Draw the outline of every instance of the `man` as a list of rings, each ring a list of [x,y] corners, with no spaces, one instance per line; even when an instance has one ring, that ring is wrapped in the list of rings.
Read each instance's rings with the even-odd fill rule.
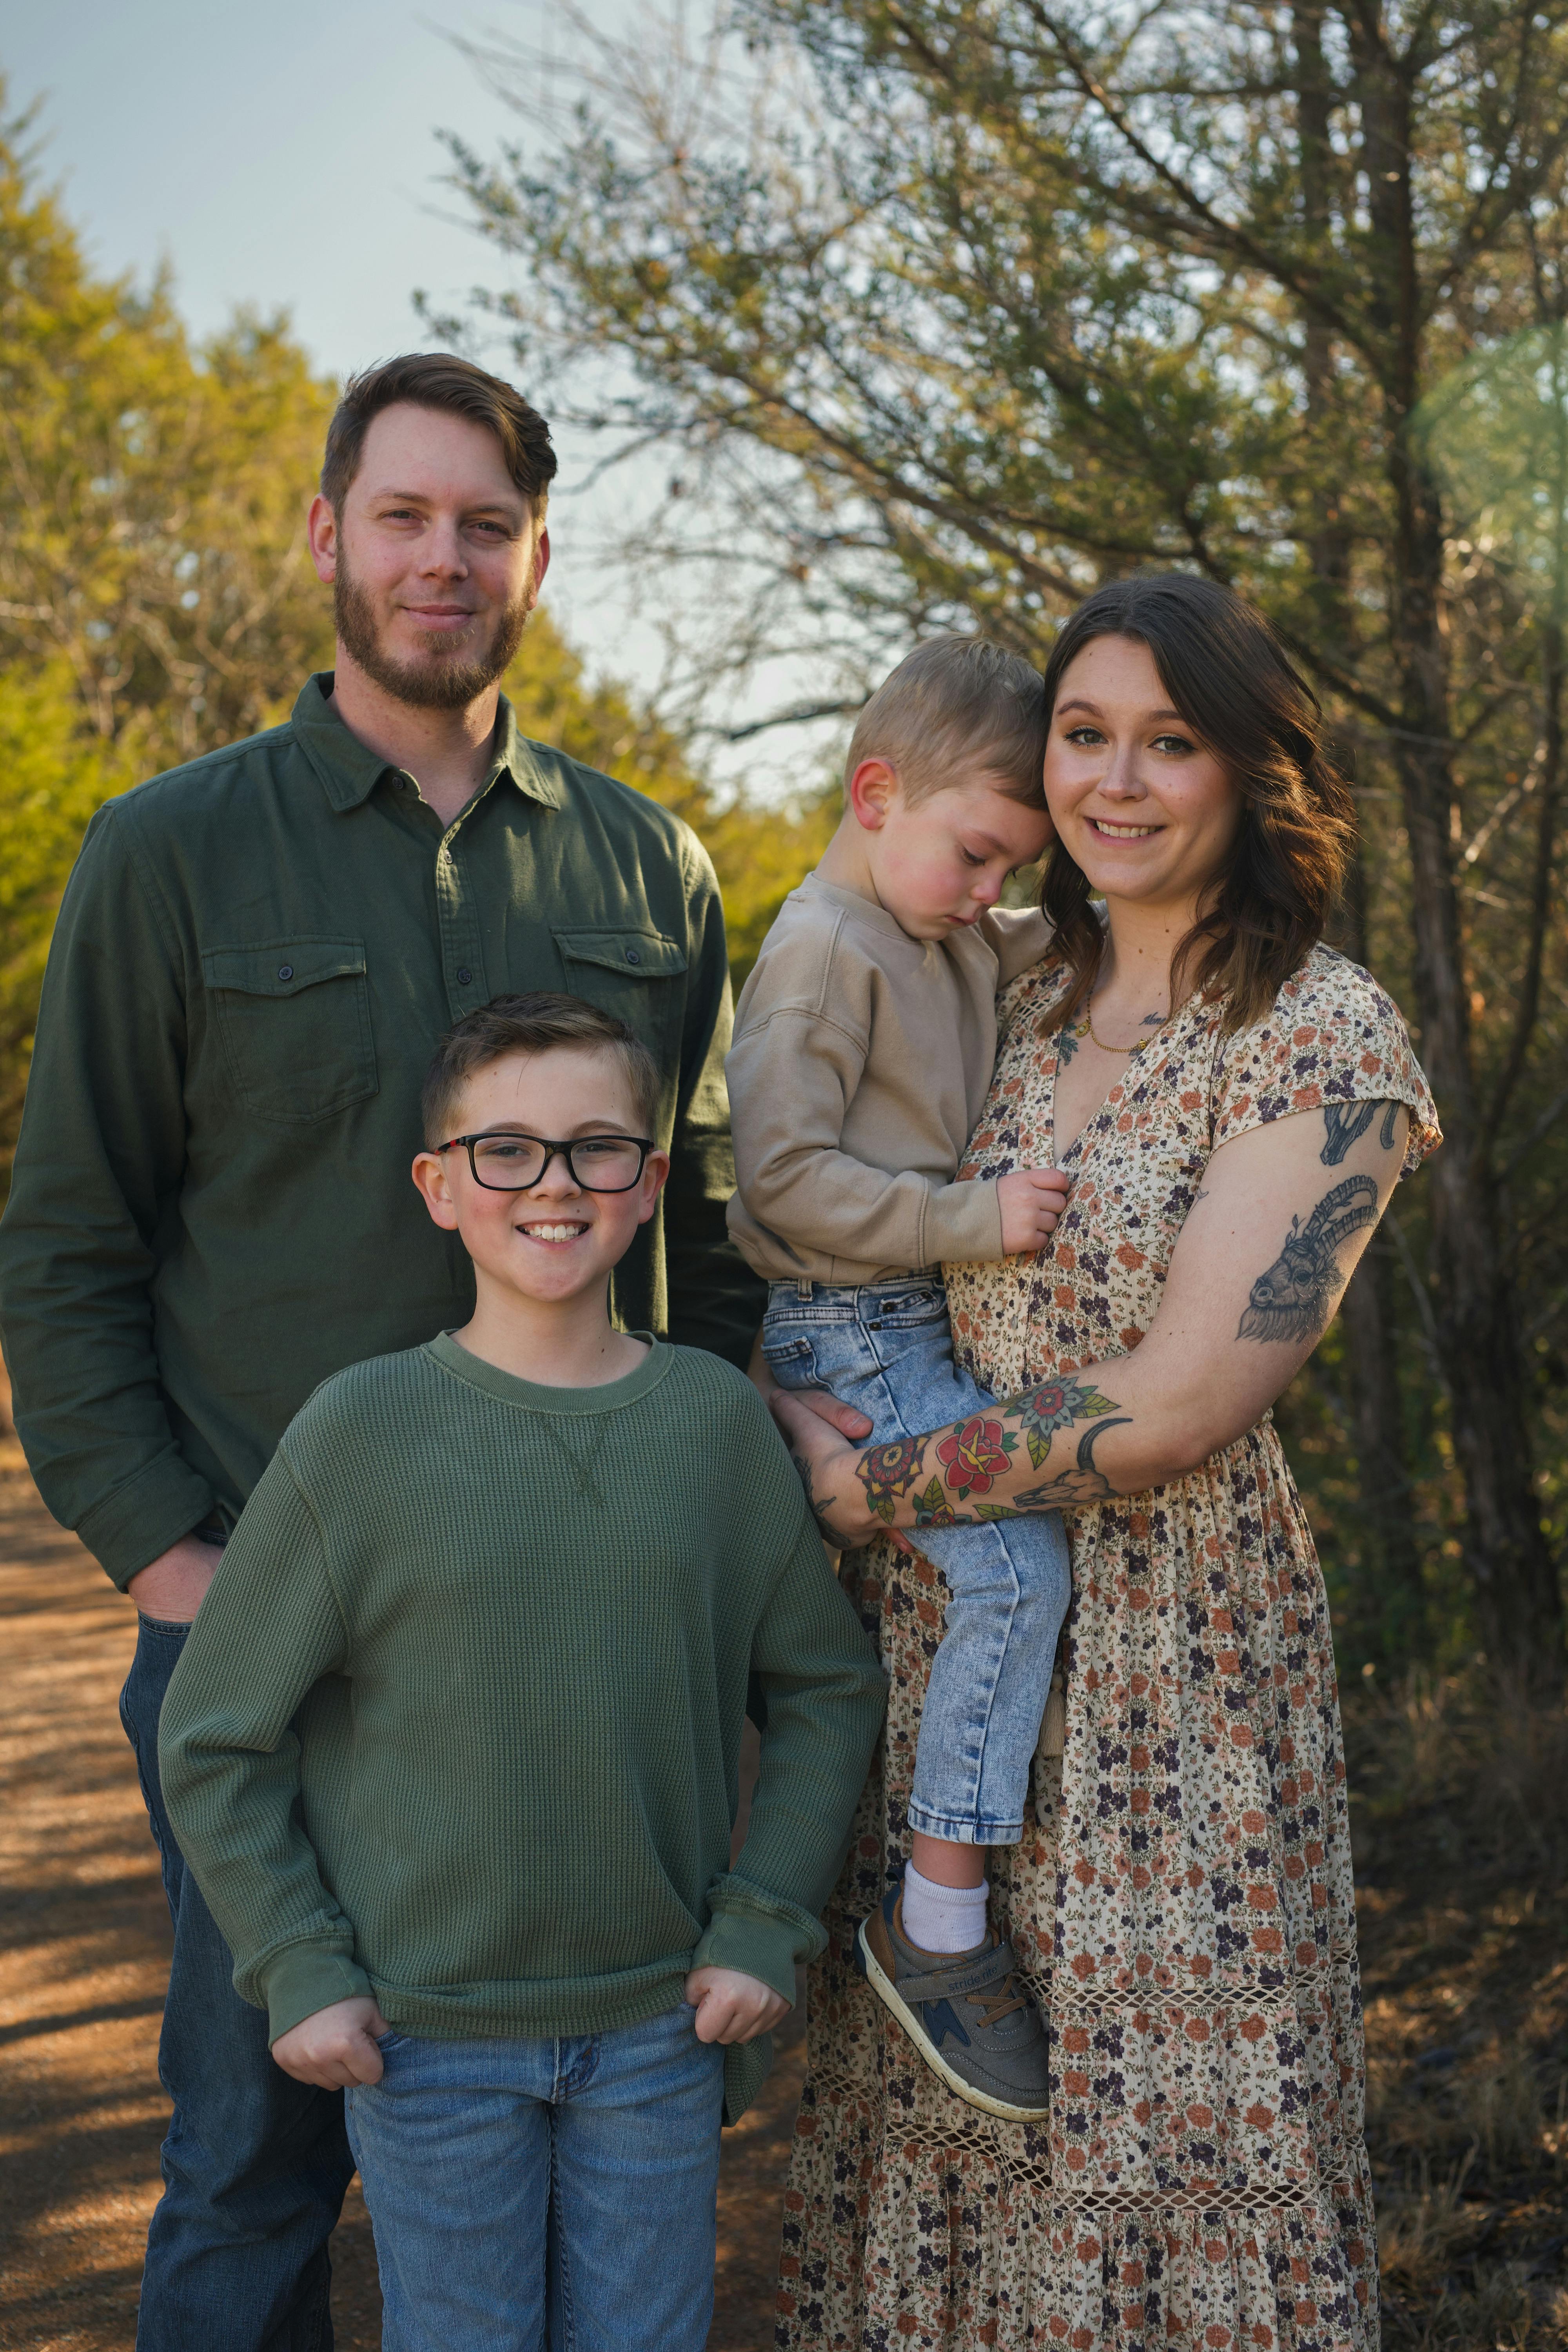
[[[320,1381],[350,1361],[422,1342],[472,1314],[472,1272],[460,1245],[431,1223],[405,1172],[420,1140],[418,1087],[436,1041],[457,1018],[503,992],[568,991],[624,1019],[653,1050],[663,1077],[656,1139],[673,1161],[668,1202],[615,1275],[616,1319],[747,1362],[763,1294],[725,1238],[732,1178],[722,1067],[731,1016],[721,911],[711,867],[689,831],[647,799],[520,736],[498,683],[517,650],[549,559],[544,505],[555,461],[545,423],[509,385],[451,355],[397,359],[351,383],[333,417],[309,535],[319,576],[334,589],[336,668],[306,682],[287,724],[155,779],[98,813],[65,897],[47,968],[13,1191],[0,1233],[0,1305],[19,1433],[46,1502],[89,1547],[142,1612],[136,1659],[122,1697],[176,1931],[159,2069],[174,2105],[144,2276],[138,2352],[330,2352],[328,2242],[352,2169],[338,2095],[291,2081],[268,2057],[266,2019],[232,1992],[230,1958],[170,1833],[157,1780],[156,1727],[163,1691],[229,1532],[290,1417]]]

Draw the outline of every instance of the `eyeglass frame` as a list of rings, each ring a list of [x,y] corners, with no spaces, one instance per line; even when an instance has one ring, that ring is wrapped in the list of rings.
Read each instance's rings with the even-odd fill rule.
[[[572,1181],[581,1191],[612,1198],[633,1191],[642,1181],[648,1154],[659,1148],[655,1139],[616,1134],[584,1135],[568,1140],[545,1139],[519,1130],[489,1129],[454,1138],[431,1149],[438,1155],[459,1146],[466,1149],[474,1181],[479,1188],[503,1193],[525,1192],[539,1188],[555,1158],[563,1158]],[[530,1183],[517,1186],[490,1185],[479,1175],[474,1148],[480,1141],[500,1139],[529,1142],[541,1146],[546,1154],[539,1173]],[[628,1184],[614,1187],[599,1187],[584,1183],[576,1171],[571,1154],[578,1145],[611,1141],[636,1144],[639,1150],[638,1171]]]

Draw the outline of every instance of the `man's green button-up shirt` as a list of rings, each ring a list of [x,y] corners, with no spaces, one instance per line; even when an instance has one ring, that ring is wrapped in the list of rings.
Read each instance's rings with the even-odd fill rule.
[[[157,778],[97,813],[67,890],[51,950],[10,1201],[0,1231],[0,1306],[20,1434],[46,1501],[121,1582],[214,1515],[231,1525],[293,1414],[320,1381],[350,1361],[425,1341],[471,1311],[472,1275],[459,1242],[433,1225],[410,1181],[421,1080],[437,1040],[455,1018],[506,991],[565,990],[625,1018],[652,1047],[665,1078],[657,1132],[673,1164],[663,1206],[614,1277],[617,1318],[744,1363],[761,1312],[761,1290],[726,1239],[723,1211],[733,1184],[723,1072],[731,1010],[721,902],[711,867],[691,831],[648,798],[521,737],[503,699],[490,770],[474,801],[446,828],[405,776],[360,744],[333,713],[330,674],[307,683],[287,724]]]

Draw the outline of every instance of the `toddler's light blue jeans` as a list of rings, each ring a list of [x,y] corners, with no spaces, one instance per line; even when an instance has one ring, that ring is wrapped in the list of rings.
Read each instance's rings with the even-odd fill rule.
[[[933,1663],[921,1726],[909,1819],[913,1829],[946,1841],[988,1844],[1016,1843],[1022,1836],[1024,1806],[1060,1628],[1070,1595],[1070,1569],[1060,1514],[1053,1511],[999,1522],[919,1531],[910,1540],[943,1571],[951,1593],[944,1635]],[[763,1325],[763,1353],[777,1382],[792,1390],[823,1386],[871,1418],[876,1444],[966,1420],[995,1402],[954,1362],[944,1286],[933,1276],[864,1286],[773,1282]]]
[[[696,2040],[693,2010],[684,2003],[639,2024],[585,2038],[446,2039],[383,2036],[384,2079],[344,2095],[348,2134],[373,2221],[384,2300],[383,2352],[541,2352],[548,2341],[552,2352],[703,2352],[712,2318],[724,2050]]]

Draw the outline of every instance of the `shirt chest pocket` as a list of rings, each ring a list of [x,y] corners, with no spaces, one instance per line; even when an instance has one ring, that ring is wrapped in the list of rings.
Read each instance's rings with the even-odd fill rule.
[[[655,1054],[663,1076],[672,1084],[678,1065],[686,992],[682,982],[689,965],[685,952],[666,936],[649,929],[554,929],[552,934],[563,968],[567,991],[621,1018]]]
[[[355,939],[298,937],[244,946],[212,949],[203,954],[203,971],[229,1074],[247,1110],[272,1125],[305,1125],[336,1114],[378,1091],[364,944]]]

